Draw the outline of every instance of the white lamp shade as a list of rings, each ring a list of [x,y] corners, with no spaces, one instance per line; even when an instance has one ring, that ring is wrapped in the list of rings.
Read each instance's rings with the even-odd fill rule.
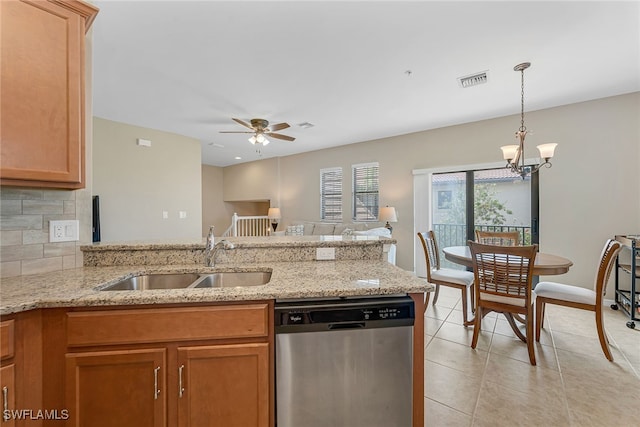
[[[503,153],[503,158],[508,161],[513,159],[516,158],[517,153],[519,148],[519,145],[508,145],[500,147]]]
[[[255,136],[251,136],[248,140],[250,143],[255,145],[257,141],[256,137]]]
[[[392,222],[397,222],[397,216],[395,208],[393,207],[385,206],[387,207],[381,207],[379,211],[379,220],[381,221]]]
[[[262,140],[263,138],[262,144],[265,146],[269,144],[270,142],[267,138],[263,136]]]
[[[281,213],[279,208],[269,208],[268,213],[268,217],[271,219],[281,219]]]
[[[547,144],[542,144],[537,146],[538,149],[540,153],[540,157],[546,159],[552,158],[554,154],[555,149],[558,144],[556,143],[545,143]]]

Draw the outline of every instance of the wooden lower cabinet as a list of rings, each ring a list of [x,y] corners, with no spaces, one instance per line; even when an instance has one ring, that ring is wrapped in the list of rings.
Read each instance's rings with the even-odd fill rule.
[[[274,427],[273,397],[273,301],[242,304],[154,307],[100,310],[69,310],[57,319],[64,327],[66,343],[61,363],[65,365],[64,379],[51,380],[51,386],[64,391],[64,407],[70,411],[66,426],[117,427]]]
[[[166,384],[166,348],[153,348],[150,349],[92,352],[66,354],[66,406],[69,411],[69,425],[80,427],[86,426],[99,427],[121,427],[125,426],[148,427],[166,426],[167,389]]]
[[[15,427],[15,418],[10,411],[17,409],[15,403],[16,388],[15,385],[15,364],[9,364],[0,368],[0,391],[1,395],[0,398],[2,402],[2,420],[1,425],[4,427]]]
[[[251,343],[249,344],[202,346],[178,348],[179,381],[178,424],[181,427],[245,427],[249,426],[264,427],[269,426],[269,343]]]

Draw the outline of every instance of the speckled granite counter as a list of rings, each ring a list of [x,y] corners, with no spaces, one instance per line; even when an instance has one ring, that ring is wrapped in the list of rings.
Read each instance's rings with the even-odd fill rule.
[[[404,294],[431,292],[434,286],[406,271],[381,260],[343,261],[328,261],[253,263],[220,266],[209,268],[191,264],[159,266],[155,265],[137,266],[87,267],[45,274],[3,279],[0,291],[0,315],[47,307],[76,307],[209,302],[251,300]],[[248,287],[130,291],[99,291],[104,287],[130,276],[147,273],[170,272],[259,271],[272,270],[271,281],[265,285]]]
[[[267,237],[228,237],[224,239],[233,244],[233,249],[217,251],[216,264],[233,264],[257,262],[312,261],[316,259],[316,248],[335,248],[335,260],[358,260],[373,259],[382,260],[392,244],[397,243],[395,239],[376,236],[271,236]],[[204,256],[205,240],[192,241],[133,242],[113,243],[101,243],[80,247],[84,254],[84,266],[143,265],[161,265],[186,263],[193,264],[202,263]]]
[[[397,242],[393,239],[374,236],[276,236],[263,238],[249,237],[235,237],[226,239],[234,244],[234,249],[220,250],[215,267],[204,267],[204,241],[128,242],[82,246],[86,267],[45,274],[3,279],[0,289],[0,315],[47,307],[75,307],[185,303],[300,298],[310,298],[420,293],[432,291],[435,287],[422,279],[385,261],[383,257],[384,247]],[[245,287],[130,291],[100,291],[105,287],[132,276],[151,273],[177,273],[192,272],[205,274],[219,271],[271,271],[271,280],[266,285]],[[316,247],[336,247],[336,261],[315,261]]]

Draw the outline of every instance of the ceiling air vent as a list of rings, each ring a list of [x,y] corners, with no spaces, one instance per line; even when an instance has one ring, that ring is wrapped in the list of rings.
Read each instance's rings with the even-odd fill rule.
[[[482,84],[487,83],[487,71],[476,73],[468,76],[457,78],[462,88],[465,88]]]

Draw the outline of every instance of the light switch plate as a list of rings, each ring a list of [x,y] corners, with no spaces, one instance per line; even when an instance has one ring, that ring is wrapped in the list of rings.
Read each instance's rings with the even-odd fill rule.
[[[335,248],[316,248],[316,260],[335,260]]]
[[[49,242],[58,242],[79,241],[79,220],[63,220],[53,221],[53,220],[49,222]]]

